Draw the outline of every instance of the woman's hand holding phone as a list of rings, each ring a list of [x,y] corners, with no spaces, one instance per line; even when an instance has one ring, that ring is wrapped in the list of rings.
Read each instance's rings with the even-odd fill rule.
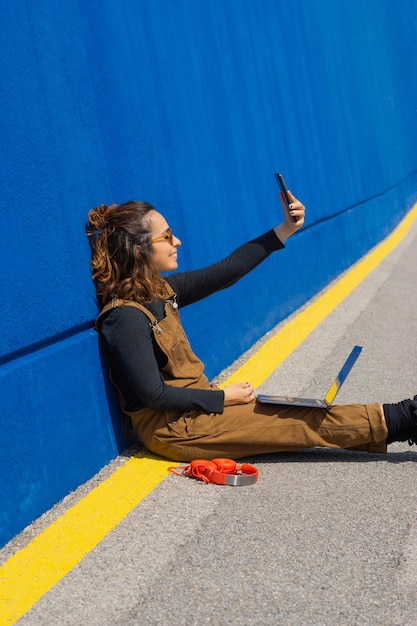
[[[283,209],[285,221],[274,229],[277,236],[282,243],[303,226],[304,223],[305,209],[304,205],[287,189],[282,175],[277,173],[275,177],[280,189],[280,198]]]
[[[296,217],[290,213],[290,206],[291,202],[290,195],[285,184],[282,174],[278,173],[275,173],[275,177],[278,185],[280,189],[280,197],[283,202],[284,207],[287,211],[292,221],[294,222],[298,221]]]

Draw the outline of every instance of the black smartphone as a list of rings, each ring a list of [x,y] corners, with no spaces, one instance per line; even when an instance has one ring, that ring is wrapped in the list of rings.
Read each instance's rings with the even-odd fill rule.
[[[283,194],[288,211],[289,209],[289,204],[291,203],[285,183],[283,177],[280,173],[275,173],[275,177],[279,187]],[[297,217],[290,215],[290,218],[295,222],[297,221]]]

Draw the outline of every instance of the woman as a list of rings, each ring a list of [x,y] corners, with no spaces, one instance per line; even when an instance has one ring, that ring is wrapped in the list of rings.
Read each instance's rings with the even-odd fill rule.
[[[284,247],[284,242],[303,226],[305,208],[291,193],[290,216],[287,211],[282,197],[284,221],[272,230],[238,248],[224,260],[200,270],[174,273],[164,278],[161,273],[176,271],[178,264],[177,252],[182,243],[172,232],[165,218],[148,203],[131,201],[120,205],[102,205],[90,211],[88,217],[88,232],[92,248],[92,267],[98,300],[103,308],[95,324],[108,362],[112,381],[117,389],[122,410],[129,417],[139,438],[150,451],[175,461],[229,457],[235,459],[245,456],[319,446],[385,452],[387,443],[408,440],[410,444],[417,442],[417,399],[382,406],[378,404],[337,406],[327,409],[256,404],[253,385],[246,381],[221,390],[207,380],[202,363],[192,351],[180,322],[178,310],[234,283],[275,251]]]

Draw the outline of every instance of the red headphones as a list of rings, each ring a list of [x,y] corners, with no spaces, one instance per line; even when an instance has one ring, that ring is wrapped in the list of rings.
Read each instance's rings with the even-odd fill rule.
[[[222,484],[233,486],[242,486],[254,484],[258,479],[258,470],[254,466],[244,463],[238,466],[234,460],[225,458],[216,458],[211,461],[205,460],[193,460],[189,465],[185,466],[169,467],[168,471],[180,476],[188,476],[209,483]]]

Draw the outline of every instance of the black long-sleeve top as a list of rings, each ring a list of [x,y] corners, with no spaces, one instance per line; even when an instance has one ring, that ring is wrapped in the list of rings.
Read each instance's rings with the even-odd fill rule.
[[[160,371],[167,364],[167,357],[155,341],[148,317],[138,308],[127,306],[122,306],[110,310],[99,319],[99,333],[114,382],[119,388],[125,402],[124,411],[131,412],[146,407],[154,409],[186,411],[198,409],[208,413],[222,413],[224,408],[224,392],[220,390],[213,390],[190,388],[176,388],[165,383]],[[274,251],[284,247],[272,230],[243,245],[219,262],[198,270],[175,273],[165,278],[177,295],[177,303],[180,308],[202,299],[235,283],[240,278],[256,267]],[[156,299],[146,306],[159,322],[164,316],[165,300]]]

